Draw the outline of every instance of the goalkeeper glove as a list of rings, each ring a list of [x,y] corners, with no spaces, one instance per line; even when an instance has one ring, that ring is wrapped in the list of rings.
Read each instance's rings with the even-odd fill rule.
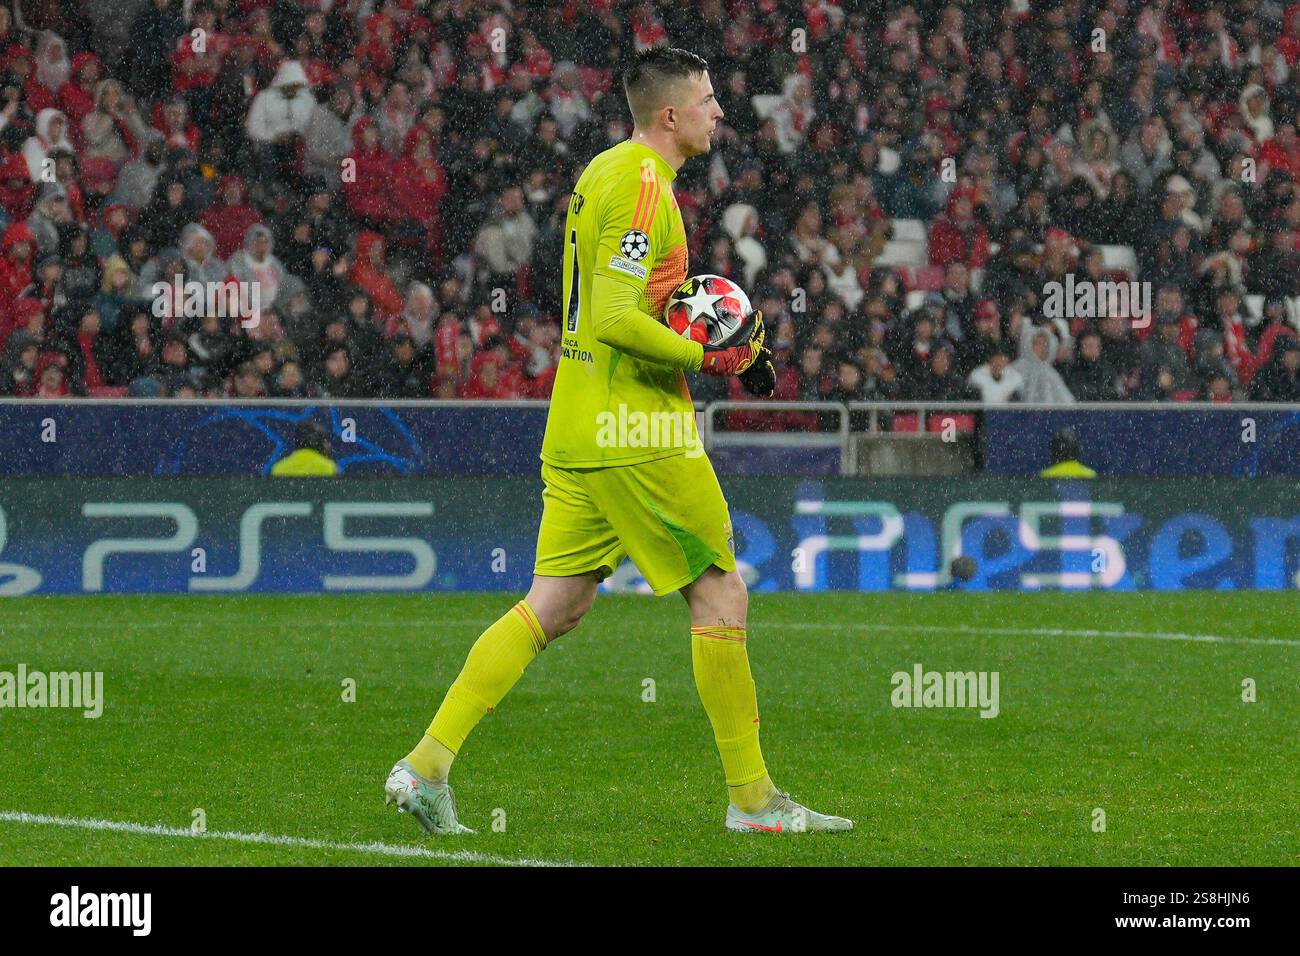
[[[769,397],[774,394],[776,383],[776,376],[772,360],[772,352],[764,346],[757,360],[744,372],[738,376],[740,382],[749,394],[759,397]]]
[[[743,319],[734,331],[719,343],[703,346],[703,356],[699,370],[703,374],[718,376],[740,375],[749,369],[763,356],[765,333],[761,311],[755,310]]]

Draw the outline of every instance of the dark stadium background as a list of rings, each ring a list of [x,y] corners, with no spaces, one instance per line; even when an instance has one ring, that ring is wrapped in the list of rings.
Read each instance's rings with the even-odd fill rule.
[[[0,4],[0,63],[5,103],[0,134],[0,394],[20,396],[546,398],[556,362],[562,228],[569,188],[586,160],[630,132],[617,70],[634,51],[671,40],[708,58],[726,117],[713,155],[688,162],[674,185],[689,234],[691,270],[733,276],[765,311],[780,364],[778,399],[1006,400],[1006,390],[970,374],[1002,351],[1023,380],[1018,396],[1028,401],[1296,401],[1300,280],[1300,142],[1296,137],[1300,4],[1233,2],[798,3],[751,0],[700,3],[254,2],[113,1]],[[187,279],[260,278],[267,315],[256,328],[153,313],[149,286],[180,271]],[[1048,320],[1041,313],[1044,286],[1070,275],[1151,282],[1154,322]],[[743,397],[735,383],[694,380],[697,401]],[[272,97],[277,78],[306,83],[287,114]],[[1048,330],[1051,355],[1037,360],[1022,328]],[[817,429],[817,418],[763,419],[762,428]],[[247,251],[260,227],[270,231],[271,255],[261,262]],[[58,183],[40,181],[39,161],[54,158]],[[355,160],[356,182],[340,181],[345,159]]]

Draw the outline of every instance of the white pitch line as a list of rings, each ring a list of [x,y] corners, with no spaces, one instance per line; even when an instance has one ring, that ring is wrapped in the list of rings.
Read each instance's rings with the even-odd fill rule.
[[[1265,646],[1300,646],[1300,639],[1277,639],[1154,631],[1055,628],[1027,628],[985,627],[973,625],[935,625],[829,621],[783,621],[760,618],[755,621],[755,626],[762,629],[863,630],[869,631],[1051,637],[1079,637],[1162,640],[1201,643],[1220,643]],[[334,619],[295,618],[292,623],[295,628],[322,627],[344,630],[387,629],[409,629],[419,627],[485,627],[490,621],[490,614],[480,618],[431,618],[405,617],[400,620]],[[191,621],[92,621],[79,624],[77,629],[88,631],[104,629],[119,633],[124,629],[174,629],[191,625],[213,628],[226,624],[248,623],[248,617],[240,616],[225,620],[207,616]],[[0,637],[7,628],[48,627],[50,622],[18,619],[0,623]],[[625,623],[619,627],[635,629],[638,625]]]
[[[243,843],[353,852],[402,858],[432,859],[466,863],[481,863],[505,866],[536,867],[557,867],[578,866],[583,864],[522,858],[514,859],[471,851],[444,851],[415,846],[386,844],[381,842],[360,843],[356,842],[343,843],[310,838],[261,833],[246,833],[230,831],[210,831],[199,833],[184,828],[95,819],[54,816],[16,811],[0,811],[0,821],[28,825],[43,825],[154,836],[206,840],[220,840]]]
[[[842,629],[929,633],[937,632],[976,635],[1034,636],[1057,637],[1086,637],[1159,640],[1204,643],[1227,643],[1270,646],[1300,646],[1300,640],[1256,638],[1171,632],[1086,629],[984,627],[973,625],[934,625],[874,623],[816,622],[762,622],[763,627],[802,629]]]

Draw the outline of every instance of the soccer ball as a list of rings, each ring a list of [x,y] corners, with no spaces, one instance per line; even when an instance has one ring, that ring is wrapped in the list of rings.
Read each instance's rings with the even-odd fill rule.
[[[672,330],[685,337],[704,344],[716,344],[732,333],[752,310],[748,295],[730,279],[712,274],[704,274],[689,278],[669,296],[665,308],[664,321]]]

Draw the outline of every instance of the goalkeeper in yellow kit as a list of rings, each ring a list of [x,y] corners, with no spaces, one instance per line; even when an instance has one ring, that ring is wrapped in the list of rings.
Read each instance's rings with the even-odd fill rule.
[[[688,274],[686,236],[671,184],[684,160],[710,151],[713,132],[722,116],[703,59],[682,49],[657,48],[640,54],[623,82],[634,123],[632,137],[593,158],[575,185],[566,222],[562,348],[542,451],[543,507],[532,586],[527,595],[479,637],[420,743],[389,772],[385,800],[412,814],[429,833],[472,833],[459,822],[448,776],[453,760],[476,723],[495,708],[537,654],[578,624],[594,602],[598,584],[629,556],[658,596],[680,590],[690,609],[693,664],[697,689],[714,730],[730,797],[724,824],[735,831],[787,833],[852,829],[851,820],[815,813],[776,789],[768,776],[759,745],[758,708],[746,650],[747,590],[736,570],[730,516],[717,479],[699,441],[684,369],[715,375],[738,375],[752,394],[772,394],[775,380],[759,311],[752,314],[722,343],[703,345],[678,335],[660,321],[666,299]]]

